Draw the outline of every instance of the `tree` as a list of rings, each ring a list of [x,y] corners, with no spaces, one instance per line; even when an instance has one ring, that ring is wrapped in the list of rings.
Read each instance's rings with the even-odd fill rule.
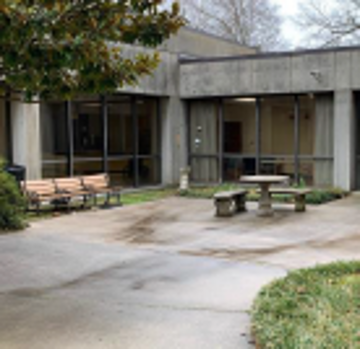
[[[306,35],[309,46],[333,46],[357,44],[360,42],[360,0],[335,0],[331,1],[317,0],[309,0],[299,6],[299,14],[294,21]]]
[[[70,98],[77,94],[109,93],[125,85],[135,85],[140,77],[151,73],[160,62],[157,53],[144,53],[131,58],[123,54],[123,44],[137,44],[148,47],[155,47],[175,33],[184,23],[178,3],[174,2],[168,10],[162,7],[162,0],[0,0],[0,72],[5,88],[24,92],[27,100],[37,96],[44,99],[52,97]]]
[[[182,6],[185,16],[194,27],[235,41],[246,46],[260,47],[261,49],[266,51],[280,49],[284,44],[281,33],[282,25],[282,19],[280,15],[278,6],[273,4],[270,0],[208,0],[204,1],[198,0],[182,0]]]

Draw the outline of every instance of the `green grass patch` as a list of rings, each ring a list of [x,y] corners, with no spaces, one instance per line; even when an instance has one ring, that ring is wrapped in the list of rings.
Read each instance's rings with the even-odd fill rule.
[[[218,192],[235,190],[241,188],[236,184],[221,184],[223,185],[205,187],[195,186],[191,187],[188,191],[180,193],[181,196],[191,198],[195,198],[210,199]],[[306,200],[307,204],[312,204],[317,205],[327,203],[339,199],[343,198],[349,194],[341,189],[333,188],[328,188],[326,189],[314,189],[312,193],[311,193],[306,196]],[[274,195],[272,199],[276,202],[285,203],[289,203],[293,202],[294,198],[292,195]],[[248,195],[247,200],[250,201],[258,201],[260,197],[255,188],[251,188]]]
[[[347,263],[339,263],[291,272],[286,278],[278,280],[267,286],[262,290],[255,301],[252,311],[252,327],[258,348],[278,349],[360,349],[360,262],[349,262]]]
[[[154,201],[159,200],[173,196],[176,194],[176,190],[171,188],[166,188],[166,189],[126,192],[121,195],[121,201],[122,205],[126,206],[140,204]],[[38,215],[35,211],[30,211],[26,213],[26,221],[34,221],[61,216],[76,211],[80,212],[91,208],[89,204],[87,208],[82,208],[82,202],[78,201],[73,201],[70,206],[71,210],[69,211],[66,206],[64,206],[56,211],[52,205],[43,205]],[[105,203],[105,198],[99,196],[97,202],[97,207],[102,208]],[[110,204],[113,207],[118,206],[117,199],[114,195],[111,199]],[[93,203],[92,199],[89,203]],[[92,208],[96,208],[94,205]]]

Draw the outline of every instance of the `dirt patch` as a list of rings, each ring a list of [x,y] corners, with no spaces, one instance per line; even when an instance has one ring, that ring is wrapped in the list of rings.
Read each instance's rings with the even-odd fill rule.
[[[113,235],[112,236],[115,241],[124,241],[130,244],[166,244],[166,241],[161,239],[158,234],[162,225],[172,223],[177,221],[177,216],[173,215],[165,214],[164,212],[156,211],[137,220],[131,225],[122,229],[120,233],[118,232]]]
[[[180,254],[203,257],[212,257],[222,259],[226,259],[238,261],[246,261],[259,258],[270,255],[283,253],[287,251],[296,249],[307,248],[322,250],[333,249],[342,249],[352,247],[357,249],[360,245],[360,234],[356,234],[334,239],[328,241],[310,240],[299,243],[281,245],[261,248],[207,248],[195,251],[188,250],[180,251]]]

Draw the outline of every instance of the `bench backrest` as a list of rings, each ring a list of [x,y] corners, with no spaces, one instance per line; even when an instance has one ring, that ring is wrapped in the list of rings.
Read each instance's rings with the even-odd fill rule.
[[[109,178],[107,174],[99,174],[95,175],[83,176],[82,179],[84,186],[96,189],[101,189],[108,188],[109,186]]]
[[[58,178],[54,179],[54,181],[56,185],[58,191],[74,192],[78,192],[83,190],[83,187],[82,182],[80,177],[75,177],[71,178]]]
[[[49,179],[45,180],[32,180],[22,181],[21,184],[22,191],[26,194],[34,193],[38,195],[43,195],[50,196],[56,194],[56,187],[53,180]]]

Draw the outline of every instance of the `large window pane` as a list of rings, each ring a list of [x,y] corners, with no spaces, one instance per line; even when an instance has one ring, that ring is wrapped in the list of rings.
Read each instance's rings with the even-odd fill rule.
[[[140,186],[146,186],[157,185],[160,183],[159,168],[159,162],[158,158],[140,158],[138,160],[139,176],[139,180]]]
[[[65,109],[65,102],[56,102],[52,103],[42,103],[40,107],[41,123],[42,153],[42,176],[46,178],[63,177],[68,176],[68,144],[67,123]]]
[[[244,175],[252,175],[256,173],[256,98],[237,98],[235,99],[228,99],[224,101],[224,133],[223,148],[225,155],[223,162],[223,175],[224,181],[238,182],[240,177]]]
[[[157,102],[155,99],[143,98],[139,98],[136,100],[137,106],[138,134],[138,143],[139,155],[156,155],[160,153],[158,147],[159,143],[158,128],[158,121]]]
[[[102,161],[98,161],[94,160],[95,161],[88,160],[90,161],[83,160],[85,161],[78,161],[74,163],[74,174],[75,176],[88,175],[98,174],[102,172],[103,170],[103,166]]]
[[[241,176],[246,175],[254,175],[256,172],[256,161],[254,157],[237,158],[233,158],[225,157],[223,163],[223,180],[226,182],[238,182]]]
[[[134,165],[133,158],[127,158],[125,159],[120,159],[110,160],[108,164],[109,171],[111,182],[112,184],[121,186],[126,187],[134,187]]]
[[[73,126],[74,156],[74,175],[89,175],[103,172],[104,141],[103,128],[103,120],[101,102],[98,100],[95,99],[87,101],[77,101],[72,103],[71,115]]]
[[[101,105],[100,101],[93,100],[95,101],[74,102],[72,105],[72,111],[71,115],[73,123],[74,137],[74,157],[85,158],[103,157],[103,151],[104,142],[103,137],[103,120],[101,110]]]
[[[295,129],[294,103],[295,101],[293,96],[287,97],[288,96],[276,97],[263,98],[261,102],[261,173],[266,174],[287,175],[294,179],[295,175],[294,155],[295,149],[294,127]]]
[[[134,131],[133,126],[131,98],[129,97],[123,97],[116,99],[109,99],[108,106],[108,139],[109,155],[132,155],[134,151]]]
[[[68,167],[67,163],[63,162],[59,163],[43,163],[42,168],[42,177],[45,178],[56,178],[67,177],[68,175]]]
[[[333,100],[332,95],[327,95],[308,96],[304,96],[300,98],[300,104],[301,108],[299,129],[300,131],[300,165],[299,174],[301,181],[310,186],[331,186],[333,183],[333,157],[334,141],[333,134],[334,130],[333,121]]]

